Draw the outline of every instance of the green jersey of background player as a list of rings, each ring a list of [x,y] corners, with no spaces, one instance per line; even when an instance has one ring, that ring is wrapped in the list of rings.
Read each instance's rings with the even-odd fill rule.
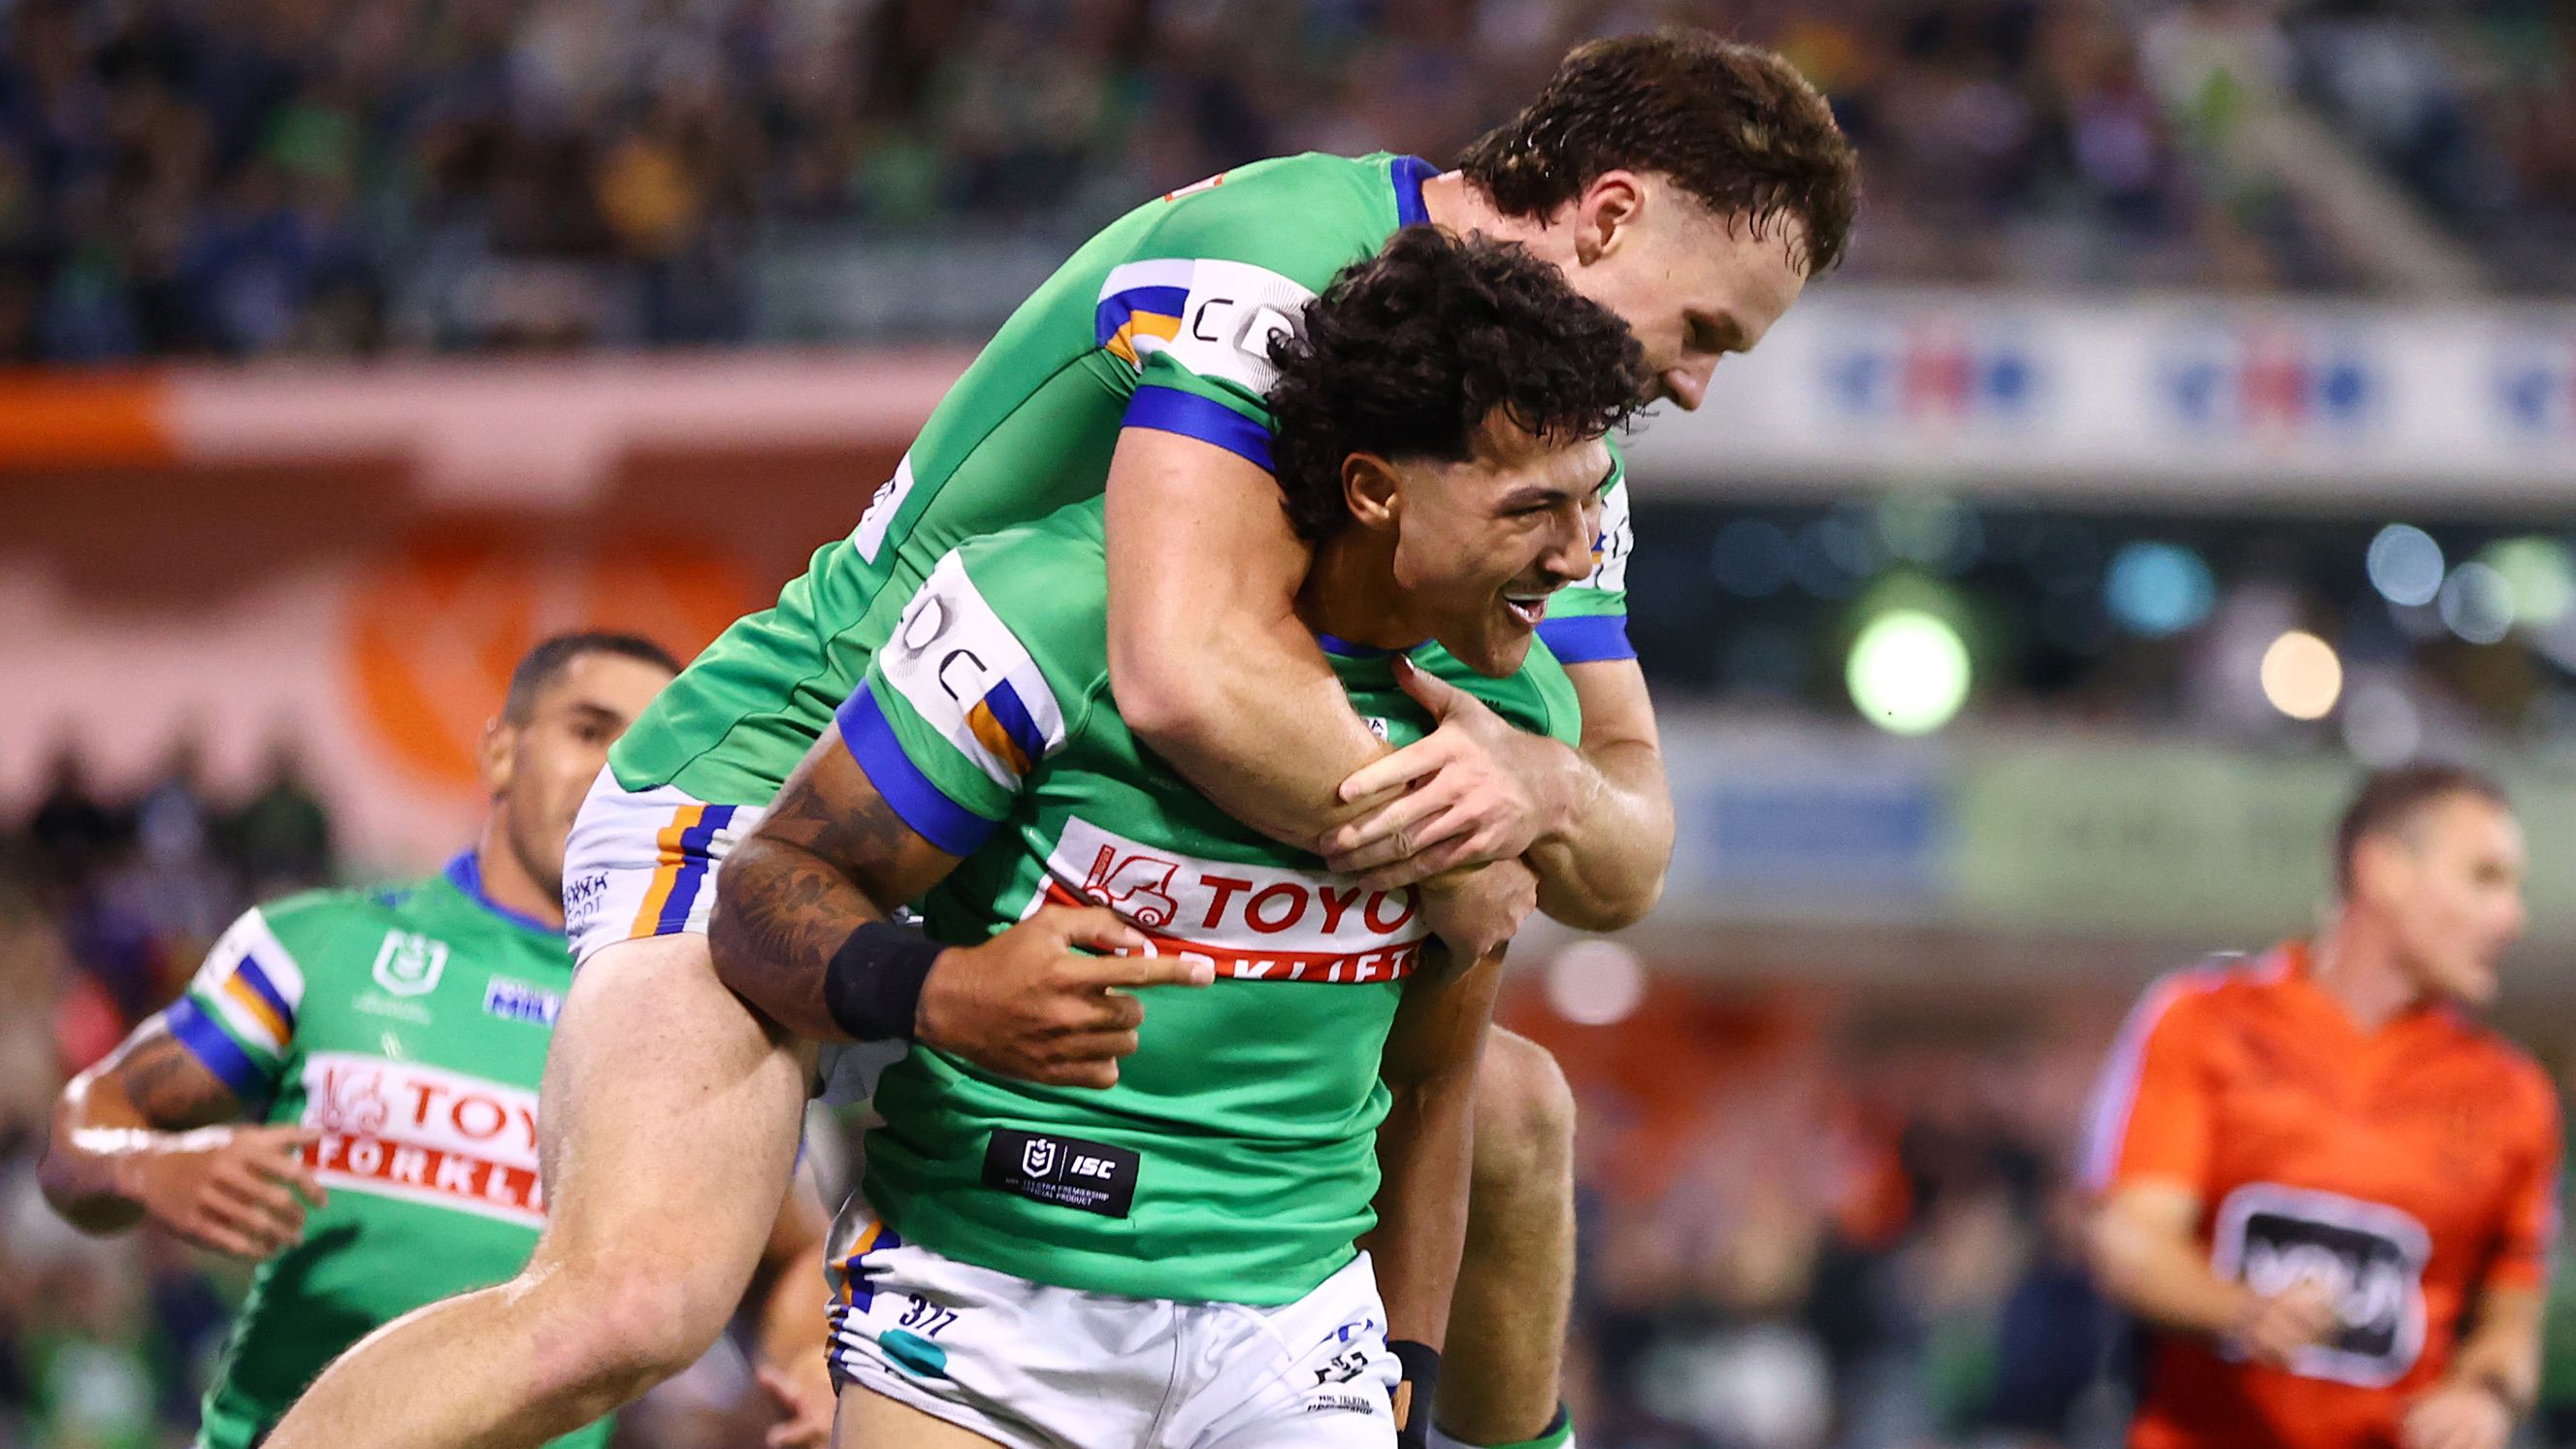
[[[932,939],[964,945],[1082,928],[1092,944],[1200,965],[1199,984],[1103,998],[1084,1029],[1135,1034],[1104,1087],[1068,1090],[926,1046],[887,1071],[836,1309],[836,1361],[862,1388],[842,1443],[924,1444],[922,1413],[1008,1443],[1165,1437],[1245,1445],[1395,1442],[1388,1341],[1437,1349],[1459,1246],[1467,1100],[1497,958],[1431,951],[1415,891],[1373,889],[1234,820],[1136,743],[1109,687],[1104,511],[1096,501],[951,552],[898,614],[865,677],[762,827],[736,850],[712,935],[725,980],[794,1029],[864,1039],[850,978],[885,974],[835,945],[920,891]],[[1464,668],[1470,689],[1517,727],[1572,740],[1580,706],[1525,606],[1585,576],[1598,501],[1614,472],[1600,434],[1634,402],[1635,345],[1620,323],[1517,248],[1412,228],[1295,314],[1280,342],[1278,473],[1289,516],[1318,549],[1298,612],[1332,657],[1352,707],[1397,745],[1427,733],[1431,714],[1399,687],[1397,651],[1431,636]],[[1091,1364],[1064,1381],[1021,1360]],[[1367,1235],[1387,1290],[1354,1257]],[[1248,1309],[1268,1327],[1244,1343]]]
[[[562,835],[609,742],[678,668],[656,645],[624,635],[566,635],[540,646],[521,667],[482,753],[495,804],[480,843],[431,878],[385,889],[313,891],[251,909],[226,931],[181,997],[65,1090],[42,1176],[47,1197],[79,1227],[104,1232],[149,1219],[195,1245],[261,1262],[203,1404],[200,1449],[249,1449],[326,1363],[360,1336],[422,1304],[508,1278],[526,1259],[545,1217],[538,1171],[537,1085],[570,971],[558,912]],[[773,1243],[782,1269],[770,1351],[821,1357],[806,1320],[819,1300],[820,1208],[808,1192],[790,1200]],[[798,1442],[817,1443],[828,1420],[828,1395],[808,1370]],[[553,1442],[559,1446],[604,1446],[611,1426],[606,1419]]]

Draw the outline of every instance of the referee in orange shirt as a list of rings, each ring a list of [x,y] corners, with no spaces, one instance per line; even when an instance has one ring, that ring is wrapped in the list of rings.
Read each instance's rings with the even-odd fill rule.
[[[2097,1091],[2084,1171],[2098,1203],[2092,1246],[2099,1283],[2147,1329],[2146,1377],[2128,1444],[2139,1449],[2501,1449],[2536,1395],[2544,1283],[2557,1228],[2558,1106],[2542,1070],[2471,1017],[2496,994],[2498,960],[2525,927],[2523,836],[2500,789],[2473,770],[2429,763],[2374,774],[2347,809],[2335,838],[2337,905],[2320,936],[2166,977],[2146,994],[2122,1032]]]

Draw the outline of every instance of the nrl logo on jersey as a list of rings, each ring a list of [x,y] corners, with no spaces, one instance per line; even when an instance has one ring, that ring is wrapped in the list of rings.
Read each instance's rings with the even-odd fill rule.
[[[386,937],[373,964],[372,977],[380,987],[399,998],[426,995],[437,986],[449,956],[449,945],[418,933],[390,931]]]
[[[482,1006],[486,1013],[497,1018],[551,1027],[559,1016],[563,1002],[561,994],[515,979],[496,976],[488,981]]]

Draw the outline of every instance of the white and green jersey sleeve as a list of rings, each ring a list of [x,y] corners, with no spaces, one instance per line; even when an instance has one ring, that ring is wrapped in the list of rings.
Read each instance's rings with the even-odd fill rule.
[[[306,986],[303,971],[260,909],[255,907],[236,920],[218,940],[184,994],[164,1015],[169,1031],[245,1104],[264,1105],[272,1098],[291,1049]]]
[[[963,860],[920,904],[938,939],[979,943],[1047,904],[1110,906],[1159,952],[1208,959],[1217,978],[1207,989],[1149,989],[1139,1048],[1107,1091],[1052,1090],[1000,1077],[926,1047],[886,1071],[875,1100],[885,1125],[868,1139],[866,1197],[892,1231],[950,1257],[1037,1281],[1131,1297],[1274,1304],[1293,1300],[1340,1268],[1373,1220],[1374,1132],[1387,1107],[1377,1068],[1403,983],[1422,963],[1427,934],[1411,891],[1376,892],[1230,819],[1132,738],[1108,690],[1103,510],[1095,499],[1034,524],[975,540],[942,559],[900,613],[839,720],[843,742],[890,806],[920,834]],[[1415,662],[1479,696],[1516,725],[1573,742],[1581,729],[1571,684],[1542,645],[1510,679],[1483,679],[1428,646]],[[1433,723],[1396,684],[1392,655],[1322,640],[1354,708],[1400,746]]]

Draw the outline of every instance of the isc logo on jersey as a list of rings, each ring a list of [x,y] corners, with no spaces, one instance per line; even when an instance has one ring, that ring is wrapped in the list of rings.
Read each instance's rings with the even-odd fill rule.
[[[303,1125],[321,1130],[322,1140],[307,1150],[307,1159],[324,1185],[430,1203],[531,1226],[542,1224],[544,1204],[538,1178],[536,1094],[470,1075],[350,1053],[318,1052],[307,1058],[302,1077],[307,1096]]]
[[[1212,960],[1219,975],[1240,979],[1365,984],[1399,979],[1415,969],[1426,933],[1411,890],[1371,891],[1349,877],[1204,859],[1136,841],[1076,817],[1070,820],[1047,860],[1049,877],[1039,903],[1109,905],[1148,937],[1152,953]]]
[[[2340,1329],[2327,1344],[2301,1351],[2291,1368],[2303,1376],[2368,1387],[2383,1387],[2404,1377],[2419,1356],[2427,1330],[2421,1278],[2430,1254],[2430,1232],[2412,1215],[2384,1204],[2270,1183],[2251,1183],[2232,1191],[2222,1203],[2213,1230],[2213,1265],[2222,1277],[2241,1280],[2261,1295],[2276,1295],[2303,1281],[2323,1287],[2336,1306]]]

